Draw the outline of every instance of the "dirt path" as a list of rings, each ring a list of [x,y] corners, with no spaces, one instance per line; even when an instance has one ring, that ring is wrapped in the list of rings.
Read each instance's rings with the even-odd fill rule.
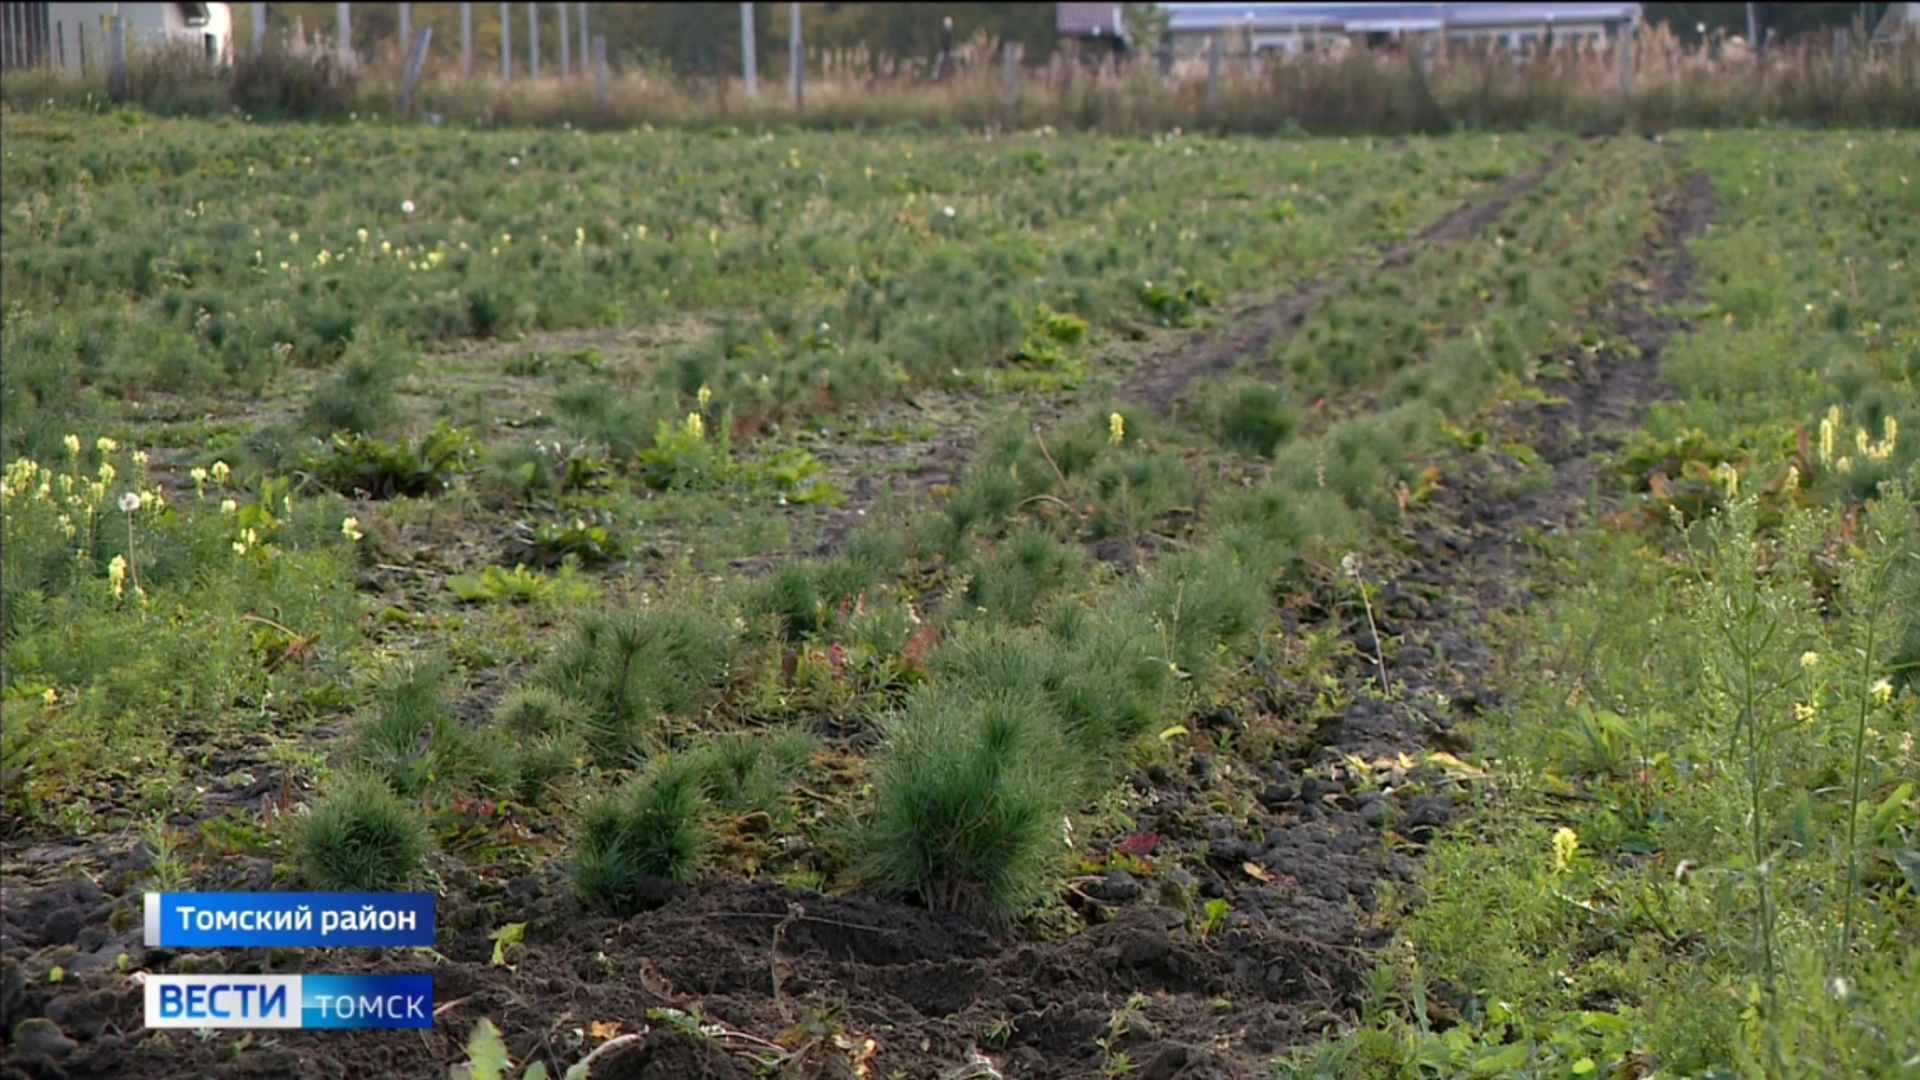
[[[1299,327],[1323,298],[1349,283],[1408,263],[1427,246],[1457,242],[1473,235],[1502,214],[1513,200],[1529,192],[1563,163],[1568,149],[1563,143],[1545,160],[1510,179],[1489,197],[1468,199],[1414,235],[1391,246],[1378,257],[1328,276],[1311,280],[1273,303],[1243,309],[1232,316],[1228,328],[1214,339],[1174,354],[1143,361],[1123,385],[1122,397],[1166,410],[1195,379],[1226,371],[1243,356],[1265,357],[1276,338]]]
[[[1576,362],[1553,388],[1564,404],[1521,403],[1497,419],[1510,435],[1542,448],[1554,477],[1531,495],[1504,494],[1519,463],[1490,454],[1454,466],[1444,488],[1405,530],[1402,550],[1363,570],[1377,586],[1371,625],[1336,570],[1282,616],[1292,628],[1337,625],[1355,648],[1345,660],[1349,686],[1374,681],[1381,657],[1397,686],[1391,699],[1361,694],[1330,718],[1314,702],[1315,690],[1268,671],[1257,717],[1219,710],[1189,722],[1200,742],[1216,731],[1279,733],[1263,753],[1239,735],[1177,773],[1157,766],[1138,771],[1134,868],[1079,881],[1071,900],[1094,926],[1070,937],[1040,941],[1001,937],[958,919],[856,894],[837,897],[724,879],[660,891],[654,911],[621,923],[582,911],[558,867],[502,885],[442,861],[441,961],[408,954],[271,957],[263,950],[191,955],[141,948],[138,918],[142,856],[116,856],[94,877],[16,891],[5,908],[0,1024],[45,1015],[59,1031],[11,1049],[0,1077],[426,1077],[440,1075],[480,1015],[499,1023],[517,1060],[546,1059],[556,1075],[579,1054],[580,1032],[599,1021],[640,1032],[651,1009],[678,1009],[763,1040],[801,1029],[813,1034],[791,1062],[793,1077],[850,1076],[835,1045],[875,1040],[871,1076],[1096,1077],[1126,1057],[1138,1078],[1267,1077],[1272,1056],[1354,1019],[1382,932],[1367,917],[1381,881],[1410,882],[1420,847],[1465,798],[1462,776],[1423,760],[1427,749],[1457,747],[1452,724],[1497,700],[1488,627],[1531,598],[1504,585],[1521,569],[1521,533],[1576,521],[1609,436],[1658,395],[1657,355],[1676,325],[1652,311],[1686,293],[1692,270],[1679,243],[1705,226],[1713,194],[1698,173],[1663,208],[1663,235],[1640,258],[1646,292],[1621,284],[1609,318],[1643,353]],[[432,1033],[268,1032],[236,1052],[236,1034],[143,1033],[139,992],[116,967],[123,952],[128,970],[432,970],[445,1017]],[[754,1077],[733,1036],[698,1038],[655,1018],[652,1032],[598,1062],[593,1078]],[[525,948],[507,965],[490,964],[492,930],[526,920]],[[21,961],[41,973],[53,949],[66,980],[27,979]],[[1225,914],[1208,927],[1207,900],[1226,900]],[[259,867],[232,866],[235,887]]]

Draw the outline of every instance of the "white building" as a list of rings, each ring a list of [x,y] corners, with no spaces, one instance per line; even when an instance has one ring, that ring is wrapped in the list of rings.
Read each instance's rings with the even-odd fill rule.
[[[142,46],[169,42],[190,44],[214,65],[232,61],[232,5],[225,3],[8,3],[0,6],[0,66],[7,69],[54,68],[75,72],[101,70],[106,61],[109,19],[117,14],[125,24],[128,53],[135,54]]]

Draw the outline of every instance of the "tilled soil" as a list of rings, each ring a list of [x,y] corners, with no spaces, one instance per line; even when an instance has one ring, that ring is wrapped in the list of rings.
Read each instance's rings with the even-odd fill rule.
[[[1581,513],[1607,428],[1628,423],[1655,393],[1658,349],[1675,327],[1649,312],[1685,293],[1691,269],[1679,242],[1705,225],[1712,192],[1697,174],[1665,209],[1664,237],[1644,258],[1651,291],[1620,290],[1611,318],[1643,354],[1579,360],[1553,388],[1565,403],[1517,405],[1499,420],[1512,436],[1541,447],[1553,477],[1524,496],[1507,494],[1523,465],[1492,453],[1458,464],[1391,554],[1360,569],[1374,586],[1369,614],[1338,569],[1281,613],[1287,629],[1337,626],[1351,647],[1340,654],[1349,687],[1374,685],[1385,666],[1394,694],[1359,693],[1330,716],[1308,688],[1272,671],[1248,716],[1221,708],[1189,721],[1197,744],[1235,746],[1235,752],[1198,751],[1182,771],[1150,766],[1128,778],[1139,797],[1133,834],[1081,842],[1129,852],[1129,867],[1075,880],[1069,900],[1090,926],[1066,936],[1036,940],[861,894],[832,896],[728,879],[659,888],[651,911],[621,922],[581,909],[557,868],[509,881],[491,880],[443,858],[439,954],[244,950],[197,953],[142,948],[138,913],[148,856],[111,837],[9,852],[0,920],[0,1030],[9,1034],[0,1077],[440,1077],[479,1016],[494,1020],[517,1061],[545,1060],[556,1075],[612,1032],[635,1036],[594,1059],[593,1078],[730,1078],[762,1075],[750,1056],[780,1044],[789,1076],[849,1077],[872,1039],[867,1075],[923,1078],[1099,1076],[1125,1058],[1136,1078],[1262,1077],[1274,1055],[1353,1021],[1363,1001],[1365,974],[1388,933],[1371,915],[1380,882],[1411,883],[1421,846],[1454,817],[1474,776],[1427,751],[1459,748],[1455,722],[1498,701],[1490,627],[1530,598],[1516,580],[1522,532],[1565,526]],[[433,971],[441,1019],[433,1030],[238,1033],[142,1030],[139,971]],[[223,888],[266,884],[269,864],[244,860],[212,870]],[[493,965],[491,931],[525,920],[524,944]],[[697,1015],[707,1034],[691,1034],[672,1017]],[[1207,900],[1226,899],[1227,913],[1209,926]]]

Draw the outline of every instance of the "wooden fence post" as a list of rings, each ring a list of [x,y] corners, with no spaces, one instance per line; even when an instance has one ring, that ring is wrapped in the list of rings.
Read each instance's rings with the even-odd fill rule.
[[[1631,19],[1624,19],[1618,24],[1617,43],[1620,51],[1619,60],[1622,101],[1630,124],[1632,116],[1632,98],[1634,75],[1634,52],[1637,23]]]
[[[797,2],[793,2],[789,4],[790,10],[790,50],[791,88],[793,104],[797,112],[803,105],[803,79],[804,57],[802,37],[801,5]]]
[[[110,63],[109,76],[109,92],[114,101],[124,102],[128,93],[126,37],[124,19],[117,14],[108,16],[108,30]]]
[[[401,93],[400,110],[403,115],[412,111],[418,84],[423,73],[425,59],[430,45],[433,31],[431,26],[423,26],[417,33],[406,64]]]
[[[595,71],[598,108],[603,116],[610,111],[610,83],[606,57],[606,39],[604,35],[596,35],[592,40],[592,61]]]
[[[1012,41],[1003,41],[1002,46],[1003,72],[1003,106],[1010,110],[1016,105],[1018,88],[1017,75],[1019,45]]]
[[[1221,63],[1221,43],[1218,34],[1208,38],[1209,55],[1207,81],[1207,104],[1212,105],[1217,102],[1219,94]]]
[[[741,2],[740,7],[742,49],[742,70],[746,96],[751,99],[757,95],[757,63],[754,18],[754,5],[750,2]]]
[[[351,4],[344,2],[336,3],[336,18],[337,50],[340,64],[343,70],[351,71],[357,65],[352,41],[351,18]]]
[[[539,35],[538,2],[530,2],[526,5],[528,20],[530,68],[529,78],[537,81],[539,74]]]

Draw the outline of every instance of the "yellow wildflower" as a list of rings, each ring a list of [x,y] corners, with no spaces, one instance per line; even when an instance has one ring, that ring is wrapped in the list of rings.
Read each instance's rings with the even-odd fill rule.
[[[221,459],[215,462],[211,468],[210,475],[215,482],[224,485],[231,471],[229,466]]]
[[[699,407],[703,410],[707,407],[711,400],[712,396],[712,391],[710,387],[703,383],[697,392],[696,396]]]
[[[1793,707],[1796,719],[1802,723],[1811,723],[1817,715],[1818,710],[1816,702],[1795,703]]]
[[[64,444],[70,456],[77,456],[80,452],[81,447],[79,437],[74,434],[67,434],[64,439]]]
[[[231,515],[237,512],[237,504],[235,500],[231,498],[227,498],[222,501],[220,508],[222,515]]]
[[[42,692],[43,703],[48,708],[52,708],[57,704],[58,698],[58,692],[53,688],[48,688]]]
[[[1811,670],[1819,665],[1821,658],[1817,652],[1810,650],[1802,653],[1799,659],[1800,666],[1805,670]]]
[[[1566,873],[1571,867],[1572,860],[1579,846],[1578,834],[1569,827],[1562,826],[1553,834],[1552,843],[1554,868],[1557,873]]]
[[[1886,705],[1891,699],[1893,691],[1889,679],[1883,677],[1875,682],[1870,689],[1870,693],[1874,702],[1880,705]]]
[[[117,471],[111,463],[102,461],[97,474],[102,485],[111,485],[117,475]]]
[[[96,447],[104,454],[110,454],[118,450],[118,441],[102,435],[96,442]]]
[[[1738,493],[1738,473],[1736,468],[1729,463],[1722,463],[1713,469],[1713,476],[1724,485],[1727,499],[1737,498]]]
[[[1124,417],[1117,411],[1110,414],[1108,424],[1110,445],[1119,445],[1125,438],[1125,428]]]
[[[289,235],[289,242],[297,245],[300,241],[300,235],[298,231],[292,231]]]
[[[109,581],[116,600],[123,597],[125,580],[127,575],[127,562],[124,555],[116,555],[109,565],[108,572]]]
[[[698,412],[688,413],[685,423],[685,430],[697,438],[704,438],[704,421]]]
[[[362,246],[366,245],[369,239],[369,234],[367,228],[361,227],[356,231],[357,240]]]
[[[349,516],[344,518],[341,527],[342,534],[351,541],[357,542],[363,538],[364,534],[359,527],[357,517]]]

